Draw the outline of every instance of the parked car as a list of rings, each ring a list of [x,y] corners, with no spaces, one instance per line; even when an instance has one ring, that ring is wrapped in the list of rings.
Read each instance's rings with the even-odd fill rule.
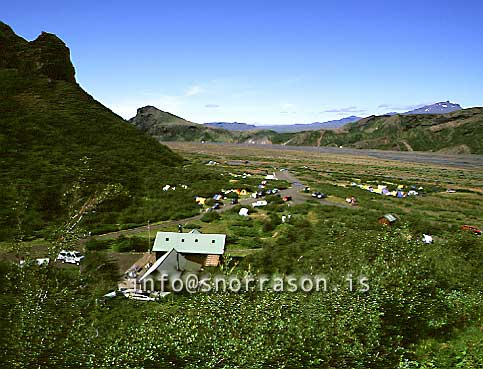
[[[103,295],[103,298],[108,299],[118,297],[123,297],[126,295],[120,290],[115,290],[113,291],[112,291]]]
[[[317,199],[322,199],[327,197],[327,195],[323,193],[317,191],[317,192],[312,193],[312,197],[319,198]]]
[[[59,254],[57,258],[58,261],[62,261],[62,263],[69,263],[73,264],[80,265],[80,263],[84,258],[84,257],[80,252],[76,251],[68,251],[62,250]]]
[[[234,198],[231,200],[231,204],[233,205],[238,204],[238,198]]]
[[[125,287],[121,287],[117,290],[124,296],[127,297],[128,294],[132,293],[136,293],[137,291],[136,289]]]
[[[59,255],[58,255],[56,260],[58,261],[62,261],[66,259],[67,253],[69,253],[69,251],[63,250],[61,251],[60,251]]]
[[[211,207],[215,210],[217,210],[221,208],[221,204],[217,202],[218,203],[216,203]]]
[[[252,202],[252,207],[257,207],[266,206],[268,204],[266,200],[260,200],[258,201],[257,201],[253,203]]]
[[[287,202],[288,201],[292,201],[292,196],[284,196],[283,199],[283,201]]]

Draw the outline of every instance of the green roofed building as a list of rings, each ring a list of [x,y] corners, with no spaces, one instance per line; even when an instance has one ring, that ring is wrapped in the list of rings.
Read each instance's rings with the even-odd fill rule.
[[[391,225],[397,221],[397,217],[392,214],[385,214],[384,216],[379,218],[378,221],[381,224],[387,225]]]
[[[204,266],[217,266],[220,261],[220,257],[224,252],[226,235],[222,234],[203,234],[197,231],[188,233],[168,232],[158,232],[154,244],[152,251],[156,252],[156,259],[160,258],[166,253],[174,249],[188,260],[199,263]]]

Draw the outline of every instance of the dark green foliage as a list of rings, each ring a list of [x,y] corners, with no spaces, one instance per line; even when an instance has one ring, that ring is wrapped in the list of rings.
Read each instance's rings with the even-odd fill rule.
[[[282,223],[281,218],[277,213],[270,212],[269,215],[269,219],[265,220],[263,223],[263,229],[262,227],[263,232],[270,232],[274,230],[278,225]]]
[[[201,217],[201,221],[209,223],[210,222],[221,219],[220,218],[220,214],[218,212],[214,211],[211,211],[206,213]]]
[[[1,276],[1,315],[5,323],[0,340],[0,351],[2,356],[0,362],[11,367],[23,368],[30,367],[64,367],[75,366],[80,362],[85,362],[88,353],[81,353],[79,349],[86,344],[85,338],[95,336],[95,330],[91,330],[85,319],[95,307],[95,301],[92,297],[91,292],[85,285],[86,281],[71,269],[61,269],[53,267],[39,267],[35,265],[27,265],[21,268],[15,265],[9,265]]]
[[[90,251],[98,251],[110,249],[114,251],[121,252],[145,252],[149,250],[148,240],[144,238],[134,236],[128,237],[122,235],[115,239],[100,240],[94,239],[89,240],[85,244],[85,248]]]
[[[85,249],[91,251],[99,251],[109,249],[111,246],[111,240],[98,240],[94,238],[89,240],[84,244]]]
[[[197,229],[201,228],[201,226],[197,224],[189,223],[186,224],[182,226],[184,227],[182,228],[187,229]]]
[[[160,304],[136,303],[121,299],[98,305],[94,302],[116,278],[117,273],[101,251],[89,253],[79,273],[76,269],[59,270],[35,267],[20,268],[0,263],[3,312],[0,319],[10,327],[0,341],[6,353],[24,350],[21,355],[8,355],[3,361],[12,366],[27,367],[34,364],[68,366],[121,367],[200,367],[249,368],[253,367],[374,368],[415,368],[422,365],[451,368],[459,366],[479,368],[482,334],[478,327],[482,314],[482,240],[470,234],[460,233],[446,236],[445,240],[426,246],[403,222],[396,228],[383,227],[369,219],[377,214],[356,209],[336,208],[307,204],[291,207],[291,223],[280,224],[279,213],[269,212],[264,220],[238,217],[231,212],[223,213],[223,218],[236,219],[230,223],[229,242],[248,248],[263,248],[241,262],[241,267],[260,273],[307,274],[324,274],[330,283],[327,292],[297,293],[246,292],[245,293],[176,295],[164,299]],[[268,221],[278,235],[274,238],[259,240]],[[369,291],[361,292],[360,276],[368,278]],[[354,291],[349,291],[346,278],[351,273]],[[45,300],[36,297],[38,291],[49,291]],[[59,323],[67,310],[71,313],[67,321]],[[121,239],[110,244],[124,245],[128,239]],[[27,339],[33,340],[28,350],[22,342]],[[49,350],[48,356],[40,343],[41,339]],[[66,305],[65,310],[53,306],[60,303]],[[71,284],[68,291],[61,290],[67,284]],[[440,343],[448,346],[441,352]],[[67,346],[69,354],[61,355]]]
[[[114,251],[123,252],[129,252],[133,251],[138,252],[145,252],[149,250],[150,246],[147,239],[142,238],[133,236],[134,237],[126,237],[122,235],[111,243],[111,246]]]
[[[108,258],[105,253],[95,252],[87,252],[83,261],[82,262],[82,271],[91,285],[96,287],[98,289],[98,293],[101,293],[107,289],[108,289],[117,283],[120,277],[118,267],[115,261]]]

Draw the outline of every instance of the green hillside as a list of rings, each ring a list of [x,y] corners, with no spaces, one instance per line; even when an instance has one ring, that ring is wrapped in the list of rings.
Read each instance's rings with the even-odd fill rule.
[[[234,142],[235,135],[226,130],[213,128],[191,122],[168,112],[163,111],[151,106],[146,106],[138,109],[137,115],[129,120],[135,126],[140,130],[162,141],[191,141],[230,142]]]
[[[470,108],[446,114],[434,115],[410,115],[372,116],[362,119],[354,123],[349,123],[340,130],[303,132],[297,134],[287,142],[292,145],[335,146],[351,147],[365,149],[375,149],[405,151],[427,151],[453,153],[464,153],[483,154],[483,133],[481,129],[483,125],[483,108]]]
[[[29,42],[15,35],[8,26],[0,22],[0,189],[0,239],[9,239],[20,232],[28,235],[37,234],[65,214],[68,194],[75,184],[79,184],[76,196],[87,198],[100,191],[107,185],[116,185],[121,195],[91,217],[90,229],[95,231],[97,223],[107,230],[121,224],[136,223],[194,213],[195,205],[186,200],[193,195],[188,191],[168,196],[162,193],[162,184],[182,178],[188,181],[205,176],[203,172],[178,168],[183,159],[153,138],[144,134],[92,98],[76,83],[68,49],[63,42],[54,35],[43,33],[37,40]]]

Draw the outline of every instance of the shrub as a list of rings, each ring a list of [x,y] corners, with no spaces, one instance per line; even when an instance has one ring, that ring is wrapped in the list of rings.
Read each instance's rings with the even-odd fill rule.
[[[211,211],[206,213],[201,217],[201,221],[208,223],[213,222],[211,221],[219,220],[221,217],[219,213],[215,211]]]
[[[149,247],[147,240],[143,238],[139,237],[129,237],[121,236],[111,244],[114,251],[121,252],[132,252],[130,251],[139,252],[143,252],[148,251]]]
[[[103,240],[91,239],[85,243],[85,246],[86,250],[92,251],[96,251],[105,250],[110,248],[111,241],[109,240]]]
[[[197,229],[201,228],[201,226],[197,224],[189,223],[188,223],[184,225],[183,228],[188,229]]]

